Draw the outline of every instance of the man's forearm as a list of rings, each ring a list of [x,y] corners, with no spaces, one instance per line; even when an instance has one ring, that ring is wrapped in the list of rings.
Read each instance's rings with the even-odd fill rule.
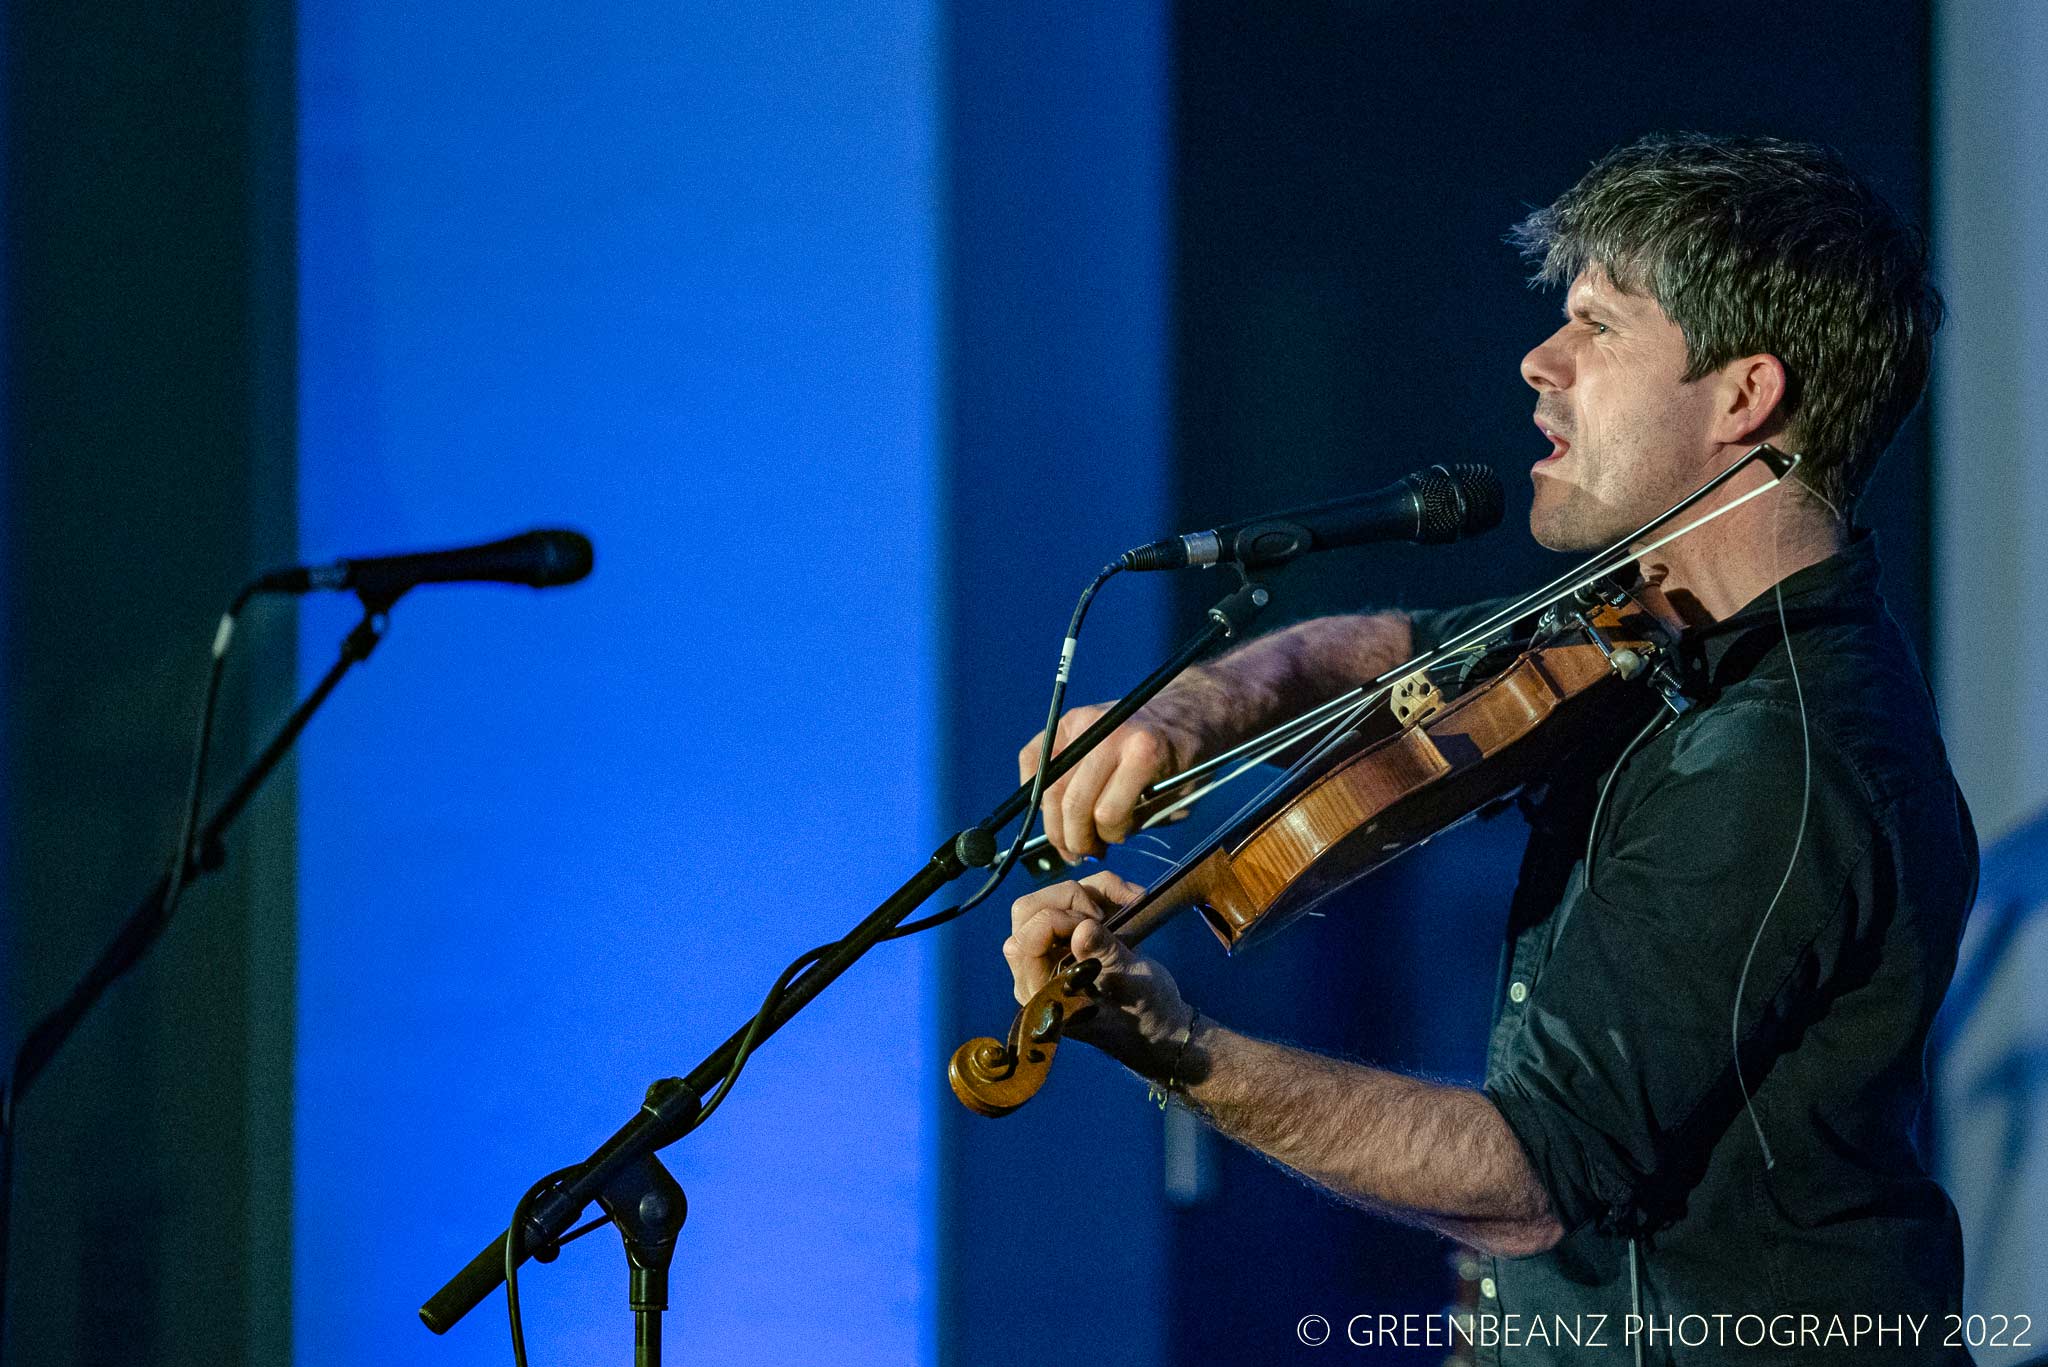
[[[1242,738],[1262,731],[1376,677],[1411,656],[1412,631],[1406,615],[1391,612],[1316,618],[1254,640],[1212,662],[1187,670],[1175,685],[1215,726],[1216,733]]]
[[[1344,1199],[1430,1227],[1486,1251],[1515,1257],[1549,1248],[1563,1233],[1526,1157],[1498,1109],[1480,1092],[1395,1074],[1244,1036],[1203,1019],[1182,1054],[1180,1077],[1186,1097],[1219,1131],[1271,1158]]]

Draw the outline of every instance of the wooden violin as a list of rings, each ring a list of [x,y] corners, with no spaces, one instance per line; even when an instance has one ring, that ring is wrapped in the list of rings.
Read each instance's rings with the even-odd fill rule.
[[[1257,741],[1196,767],[1204,773],[1276,735],[1289,747],[1305,734],[1322,734],[1280,780],[1131,903],[1104,919],[1104,927],[1132,946],[1184,910],[1195,909],[1229,950],[1265,938],[1371,871],[1547,776],[1562,757],[1594,736],[1615,731],[1617,714],[1633,707],[1687,709],[1672,637],[1654,615],[1610,579],[1637,559],[1778,485],[1802,459],[1761,443],[1655,519],[1547,585],[1415,659]],[[1068,958],[1018,1012],[1005,1039],[977,1038],[958,1047],[949,1063],[949,1079],[959,1101],[980,1115],[1003,1116],[1023,1105],[1042,1087],[1065,1029],[1094,1013],[1099,962]],[[1500,669],[1451,697],[1438,685],[1436,672],[1452,663],[1471,670],[1500,629],[1541,613],[1529,642]],[[1664,530],[1754,464],[1769,476],[1752,489],[1672,530]],[[1147,789],[1146,803],[1157,818],[1189,799],[1175,795],[1197,772],[1192,770]]]
[[[1274,933],[1354,881],[1547,774],[1567,750],[1615,726],[1616,692],[1645,677],[1675,691],[1672,641],[1650,614],[1618,590],[1587,605],[1548,614],[1532,642],[1497,673],[1450,699],[1425,667],[1401,677],[1215,836],[1103,924],[1133,946],[1184,910],[1195,910],[1230,951]],[[955,1094],[971,1110],[990,1117],[1008,1114],[1038,1092],[1065,1028],[1095,1010],[1095,960],[1065,963],[1018,1013],[1005,1041],[981,1037],[963,1044],[952,1057],[948,1075]]]

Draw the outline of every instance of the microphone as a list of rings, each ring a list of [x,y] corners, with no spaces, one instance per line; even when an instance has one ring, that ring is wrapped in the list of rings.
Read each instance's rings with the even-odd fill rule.
[[[594,547],[586,536],[569,530],[536,530],[480,545],[447,550],[340,560],[324,566],[303,566],[267,573],[252,586],[252,592],[300,594],[318,590],[352,590],[370,599],[393,600],[415,586],[428,583],[489,582],[525,584],[537,589],[575,583],[591,573]]]
[[[1493,529],[1503,519],[1504,495],[1500,478],[1492,468],[1475,464],[1433,465],[1375,491],[1163,540],[1125,552],[1120,559],[1124,568],[1135,571],[1164,570],[1232,563],[1248,569],[1282,564],[1311,552],[1392,540],[1437,545]]]

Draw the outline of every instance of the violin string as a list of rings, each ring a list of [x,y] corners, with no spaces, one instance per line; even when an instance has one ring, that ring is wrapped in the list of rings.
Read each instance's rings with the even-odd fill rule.
[[[1240,766],[1193,788],[1147,811],[1140,821],[1137,832],[1142,833],[1169,821],[1175,816],[1202,801],[1207,795],[1266,763],[1265,756],[1253,756]],[[1027,842],[1026,852],[1036,852],[1049,846],[1049,841],[1042,833]],[[1088,862],[1095,862],[1094,856],[1087,856]]]
[[[1369,705],[1395,686],[1391,683],[1380,683],[1376,691],[1369,683],[1354,688],[1260,734],[1147,786],[1140,794],[1140,803],[1161,801],[1185,783],[1243,760],[1243,765],[1222,780],[1191,790],[1164,808],[1167,817],[1248,768],[1268,763],[1273,755],[1325,732],[1331,726],[1341,724],[1351,709],[1361,704]],[[1484,642],[1457,648],[1445,647],[1450,652],[1440,661],[1429,655],[1416,657],[1416,669],[1432,675],[1463,667],[1469,658],[1483,652]],[[1043,844],[1042,836],[1033,845]]]
[[[1779,476],[1637,549],[1632,542],[1665,525],[1725,483],[1758,456],[1761,446],[1753,448],[1722,472],[1627,539],[1590,558],[1573,571],[1427,651],[1379,675],[1356,704],[1339,714],[1321,738],[1300,758],[1250,800],[1218,829],[1226,832],[1350,735],[1354,725],[1403,678],[1459,662],[1464,656],[1483,648],[1490,632],[1555,602],[1718,518],[1778,486],[1785,476]],[[1145,895],[1104,919],[1104,927],[1113,933],[1134,919],[1151,900]],[[1211,840],[1198,845],[1172,867],[1170,873],[1179,874],[1214,851],[1221,841]],[[1787,470],[1798,465],[1802,456],[1794,453]],[[1290,736],[1279,748],[1298,739]]]
[[[1784,476],[1776,474],[1762,485],[1637,549],[1633,543],[1670,523],[1733,478],[1766,448],[1761,443],[1644,527],[1542,588],[1372,680],[1355,704],[1340,711],[1320,739],[1219,827],[1220,834],[1201,842],[1170,866],[1165,877],[1174,879],[1214,853],[1235,827],[1305,770],[1322,759],[1352,734],[1355,724],[1403,678],[1447,664],[1482,646],[1498,628],[1552,605],[1589,584],[1720,517],[1781,483]],[[1155,883],[1146,893],[1103,918],[1103,928],[1114,935],[1149,907],[1161,884]],[[1801,462],[1801,455],[1790,454],[1787,472]],[[1298,739],[1291,736],[1275,750]]]
[[[1174,858],[1168,855],[1159,853],[1143,847],[1127,844],[1126,849],[1131,853],[1155,860],[1171,869],[1175,862]]]
[[[1366,695],[1369,685],[1359,685],[1263,732],[1147,786],[1141,793],[1141,801],[1157,800],[1184,784],[1225,768],[1248,756],[1256,763],[1271,755],[1321,731]]]
[[[1268,755],[1251,757],[1243,764],[1220,777],[1197,787],[1150,813],[1146,820],[1144,829],[1163,823],[1182,811],[1190,808],[1211,792],[1268,763]]]
[[[1164,804],[1147,815],[1141,832],[1153,826],[1167,822],[1180,812],[1194,806],[1211,793],[1260,765],[1263,760],[1253,760],[1221,777],[1197,786],[1168,803]]]
[[[1353,698],[1368,707],[1393,684],[1419,670],[1431,671],[1459,664],[1464,656],[1480,651],[1499,628],[1547,608],[1647,553],[1691,532],[1778,485],[1785,476],[1776,475],[1756,489],[1637,550],[1634,544],[1672,521],[1734,477],[1768,448],[1759,444],[1660,516],[1544,586],[1427,651],[1391,668],[1368,684],[1331,700],[1252,739],[1150,785],[1141,796],[1148,798],[1164,794],[1182,783],[1256,750],[1264,757],[1292,745],[1325,724],[1318,714],[1327,711],[1349,720]],[[1804,458],[1795,452],[1786,458],[1788,475]]]
[[[1391,693],[1403,674],[1394,670],[1369,684],[1355,703],[1323,724],[1326,729],[1306,752],[1254,795],[1217,829],[1226,833],[1352,734],[1356,724]],[[1301,736],[1289,736],[1262,753],[1252,757],[1230,775],[1203,788],[1155,816],[1160,819],[1221,784],[1267,761],[1274,752],[1301,741]],[[1451,649],[1443,646],[1416,659],[1435,661],[1418,667],[1427,670],[1460,666],[1468,657],[1482,652],[1483,642],[1474,642]],[[1209,855],[1220,844],[1220,837],[1202,841],[1184,857],[1170,864],[1165,877],[1176,876]],[[1150,896],[1144,896],[1104,917],[1103,927],[1113,934],[1133,920],[1149,902]]]
[[[1546,585],[1453,637],[1434,650],[1387,671],[1375,683],[1411,673],[1434,656],[1482,639],[1500,626],[1549,607],[1594,582],[1714,520],[1777,486],[1785,476],[1776,474],[1764,484],[1650,543],[1637,544],[1706,498],[1760,456],[1768,444],[1759,444],[1661,515]],[[1786,474],[1798,466],[1803,457],[1796,453],[1787,456]]]
[[[1313,743],[1311,739],[1328,735],[1333,728],[1341,728],[1357,715],[1360,709],[1369,707],[1391,689],[1392,685],[1362,685],[1318,707],[1304,716],[1282,724],[1226,752],[1222,759],[1226,763],[1243,757],[1247,768],[1265,764],[1276,754],[1297,744]],[[1169,791],[1189,774],[1197,773],[1203,767],[1197,764],[1181,775],[1171,776],[1154,786],[1161,793]]]
[[[1270,782],[1219,827],[1219,832],[1228,833],[1242,819],[1267,801],[1307,766],[1312,764],[1349,734],[1351,725],[1389,690],[1383,687],[1372,692],[1333,722],[1331,728],[1309,751]],[[1103,928],[1114,935],[1150,905],[1154,888],[1103,919]],[[1224,834],[1219,834],[1201,842],[1169,867],[1167,876],[1172,877],[1185,872],[1220,847]]]

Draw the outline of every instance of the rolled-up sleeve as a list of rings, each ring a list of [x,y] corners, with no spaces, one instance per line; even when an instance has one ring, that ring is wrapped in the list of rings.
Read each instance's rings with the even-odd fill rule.
[[[1762,699],[1708,710],[1682,723],[1670,741],[1669,768],[1627,795],[1619,785],[1595,847],[1590,882],[1581,866],[1556,914],[1551,951],[1527,992],[1518,1023],[1498,1047],[1484,1090],[1512,1128],[1567,1231],[1591,1221],[1622,1225],[1656,1185],[1683,1173],[1740,1112],[1734,1065],[1735,1039],[1742,1040],[1744,1076],[1753,1088],[1790,1023],[1823,999],[1863,915],[1854,871],[1868,855],[1874,830],[1854,775],[1814,738],[1809,796],[1799,713],[1788,703]]]

